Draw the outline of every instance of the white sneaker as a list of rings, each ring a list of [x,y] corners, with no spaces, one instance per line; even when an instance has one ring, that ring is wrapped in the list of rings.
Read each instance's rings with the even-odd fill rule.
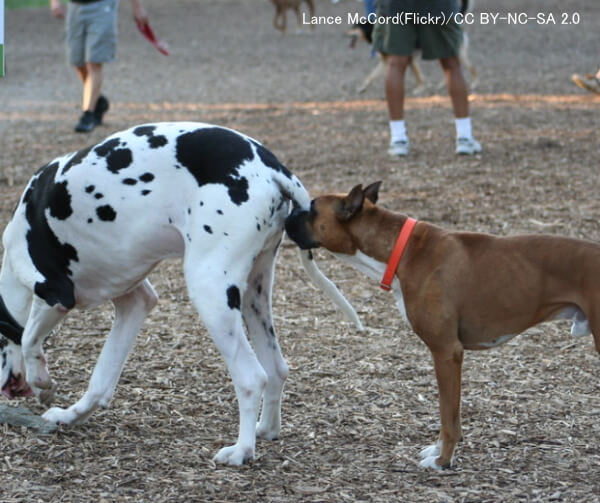
[[[410,150],[410,143],[407,137],[406,139],[396,141],[391,143],[388,149],[388,154],[394,157],[402,157],[407,156]]]
[[[473,138],[466,138],[457,138],[456,143],[456,154],[465,155],[472,155],[476,153],[481,153],[482,149],[481,145]]]

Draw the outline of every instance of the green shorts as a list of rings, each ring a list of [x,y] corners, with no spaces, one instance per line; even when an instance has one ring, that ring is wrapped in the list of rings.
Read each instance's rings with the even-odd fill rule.
[[[429,24],[403,24],[388,22],[375,25],[373,36],[373,49],[384,54],[410,56],[418,49],[420,49],[424,60],[432,60],[458,56],[463,39],[462,28],[453,20],[446,24],[441,25]]]
[[[115,58],[117,37],[117,20],[118,0],[100,0],[90,3],[68,3],[66,23],[67,58],[70,64],[77,67],[81,67],[88,63],[105,63],[111,61]]]

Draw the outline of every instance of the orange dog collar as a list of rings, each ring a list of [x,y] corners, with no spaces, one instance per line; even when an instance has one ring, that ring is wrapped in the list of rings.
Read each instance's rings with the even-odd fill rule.
[[[387,291],[391,290],[391,286],[396,270],[401,259],[409,239],[418,220],[408,217],[403,225],[393,250],[388,261],[384,275],[380,284],[381,288]]]

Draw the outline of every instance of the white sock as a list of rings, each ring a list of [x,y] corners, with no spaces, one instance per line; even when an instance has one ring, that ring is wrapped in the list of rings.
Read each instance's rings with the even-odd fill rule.
[[[472,129],[470,116],[465,118],[455,118],[456,132],[457,138],[463,138],[472,139]]]
[[[390,127],[391,139],[391,143],[399,141],[407,141],[408,139],[406,130],[405,121],[403,120],[390,120],[389,123]]]

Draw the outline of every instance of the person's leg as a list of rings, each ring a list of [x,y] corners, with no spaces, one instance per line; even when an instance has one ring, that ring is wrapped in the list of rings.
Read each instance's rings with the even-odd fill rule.
[[[404,120],[404,81],[406,69],[409,63],[410,56],[388,55],[386,59],[385,91],[389,116],[390,120]]]
[[[404,122],[404,103],[405,89],[404,84],[405,72],[416,47],[416,33],[413,26],[405,25],[393,25],[389,23],[376,24],[373,33],[373,49],[384,55],[386,66],[385,88],[390,124],[391,139],[388,154],[395,156],[406,156],[409,151],[409,143]],[[382,10],[377,12],[380,16],[390,14],[391,11]]]
[[[84,64],[84,66],[75,66],[74,68],[78,76],[82,83],[82,85],[84,84],[87,78],[87,68]]]
[[[103,79],[103,65],[100,63],[87,63],[86,67],[87,71],[87,75],[84,81],[82,107],[83,111],[93,111],[99,98]]]
[[[390,145],[389,152],[391,155],[402,156],[407,155],[409,151],[409,143],[404,120],[404,103],[405,89],[404,82],[406,69],[410,61],[410,56],[390,55],[386,57],[385,93],[388,108],[390,131]]]
[[[473,138],[471,122],[469,115],[468,88],[461,67],[459,57],[454,56],[440,59],[440,63],[444,72],[448,91],[452,104],[455,117],[456,135],[456,153],[469,155],[481,152],[481,145]]]
[[[440,63],[444,72],[448,91],[453,107],[455,118],[465,118],[469,116],[468,94],[468,90],[467,86],[458,57],[449,57],[440,59]]]

